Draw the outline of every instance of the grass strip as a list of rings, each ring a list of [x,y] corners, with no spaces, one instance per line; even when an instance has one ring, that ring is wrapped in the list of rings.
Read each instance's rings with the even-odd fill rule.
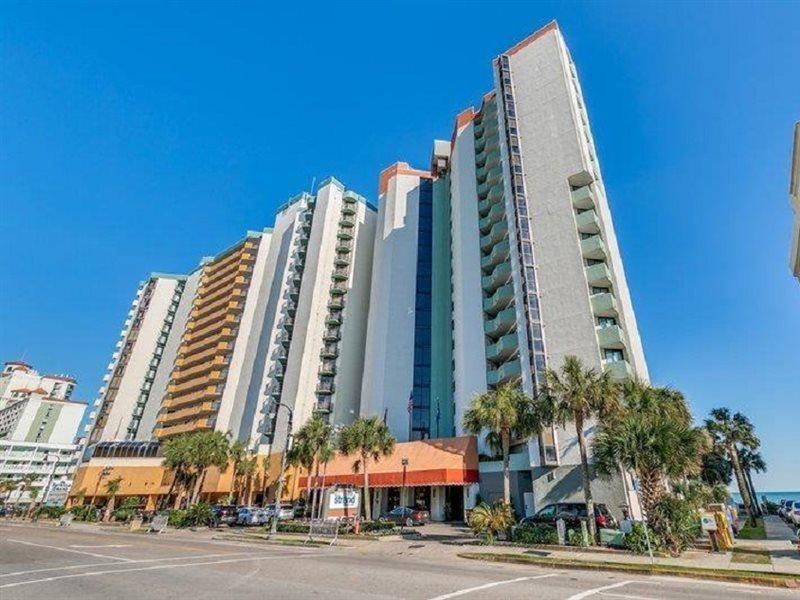
[[[767,539],[763,519],[757,519],[755,527],[745,524],[739,532],[737,538],[741,540],[763,540]]]
[[[739,547],[733,547],[731,562],[750,564],[771,564],[771,559],[769,551],[757,548]]]
[[[611,571],[651,575],[670,575],[700,579],[756,584],[771,587],[800,588],[800,575],[788,573],[770,573],[754,571],[698,568],[659,564],[629,563],[583,561],[575,559],[544,557],[536,557],[519,554],[471,553],[458,553],[459,557],[467,559],[558,568],[567,568],[588,570]]]
[[[312,540],[307,542],[300,539],[282,538],[274,537],[267,540],[264,536],[243,534],[238,535],[234,534],[222,534],[214,536],[212,539],[245,542],[259,542],[268,544],[303,547],[315,546],[319,547],[326,546],[330,546],[330,542]]]

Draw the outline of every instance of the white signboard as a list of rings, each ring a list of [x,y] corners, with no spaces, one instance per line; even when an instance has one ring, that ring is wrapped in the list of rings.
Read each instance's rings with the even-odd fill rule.
[[[63,481],[56,481],[51,483],[50,488],[46,496],[46,505],[62,505],[66,502],[71,485],[71,482]]]
[[[359,495],[358,490],[342,488],[339,488],[332,491],[329,496],[329,509],[336,509],[357,508],[359,505]]]
[[[709,512],[705,512],[701,514],[701,524],[703,531],[707,531],[709,532],[717,530],[717,525],[715,517],[713,513]]]

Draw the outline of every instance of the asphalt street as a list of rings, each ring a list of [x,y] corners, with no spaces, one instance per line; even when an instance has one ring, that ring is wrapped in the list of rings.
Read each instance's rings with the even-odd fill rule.
[[[426,600],[469,599],[538,599],[581,600],[585,598],[636,600],[782,598],[800,598],[798,591],[664,577],[629,576],[624,574],[556,570],[516,565],[500,565],[447,557],[440,560],[405,555],[372,554],[350,548],[275,546],[153,534],[133,534],[5,523],[0,525],[0,599],[7,600],[52,598],[57,600],[240,599],[357,599],[404,598]]]

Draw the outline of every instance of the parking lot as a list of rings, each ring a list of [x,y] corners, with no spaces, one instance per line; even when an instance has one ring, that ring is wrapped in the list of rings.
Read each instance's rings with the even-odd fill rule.
[[[797,598],[795,591],[657,577],[633,577],[617,573],[592,573],[473,562],[442,555],[412,542],[377,542],[357,547],[296,547],[215,540],[204,534],[134,534],[84,527],[59,528],[17,523],[4,523],[0,525],[0,597],[5,600],[57,597],[63,600],[189,598],[193,600],[225,598],[308,598],[318,596],[328,599],[401,598],[446,600],[450,598],[531,598],[578,600],[593,596],[634,600],[708,598],[732,600],[757,597]]]

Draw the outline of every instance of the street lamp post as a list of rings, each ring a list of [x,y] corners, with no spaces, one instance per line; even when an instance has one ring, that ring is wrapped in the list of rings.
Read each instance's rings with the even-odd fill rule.
[[[277,533],[277,525],[280,514],[280,502],[283,491],[283,486],[288,453],[290,449],[293,435],[292,431],[293,423],[293,412],[292,408],[285,404],[280,402],[273,403],[273,412],[270,413],[277,416],[281,407],[285,409],[288,413],[287,430],[284,449],[281,457],[280,470],[276,488],[275,505],[275,510],[271,524],[270,532],[267,536],[268,540],[272,536]]]
[[[401,459],[402,468],[403,466],[402,476],[401,499],[400,506],[405,506],[405,493],[406,483],[407,467],[409,463],[409,460],[406,456]],[[404,520],[401,516],[401,529],[400,533],[402,536],[404,529]]]

